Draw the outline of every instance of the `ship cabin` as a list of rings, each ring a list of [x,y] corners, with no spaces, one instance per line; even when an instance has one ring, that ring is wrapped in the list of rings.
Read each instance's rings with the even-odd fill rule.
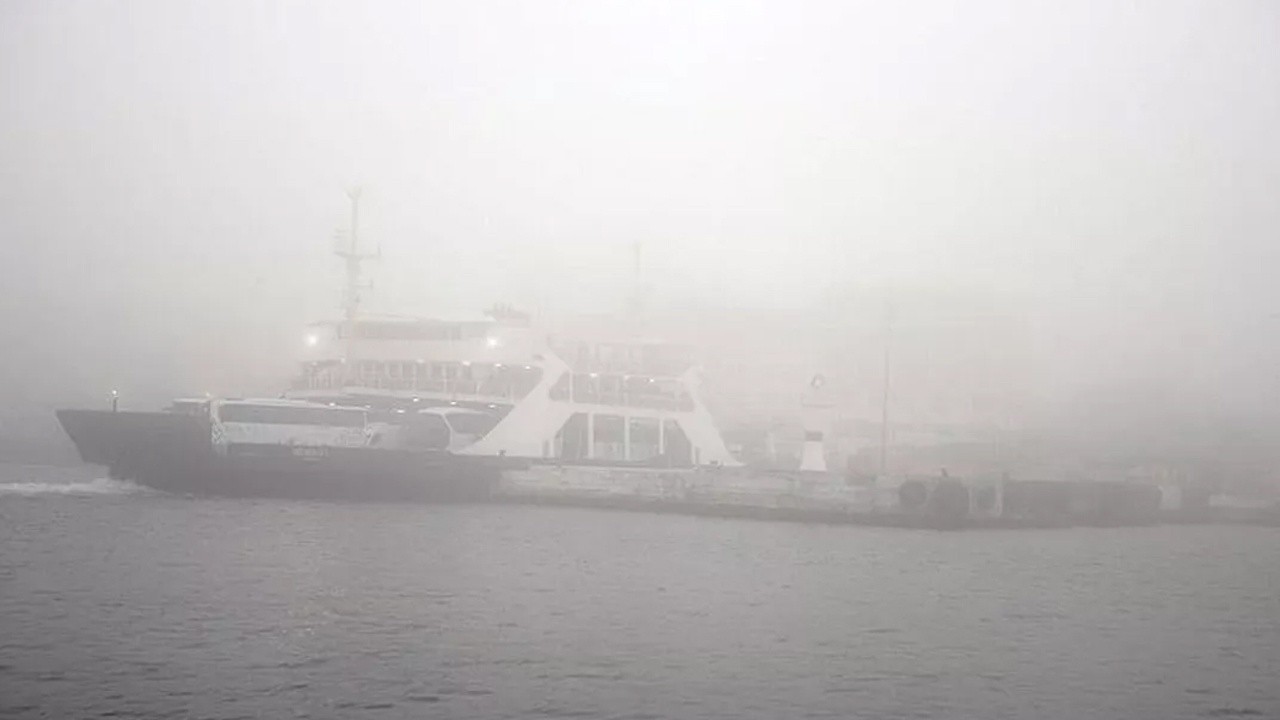
[[[490,311],[488,319],[455,321],[363,318],[353,323],[330,323],[313,326],[305,341],[307,354],[288,398],[366,409],[371,422],[395,425],[434,423],[421,417],[424,409],[451,408],[479,413],[441,416],[450,425],[449,448],[457,451],[471,438],[466,452],[571,462],[663,465],[736,464],[697,395],[694,352],[691,347],[629,338],[588,342],[542,336],[520,313]],[[421,431],[415,437],[438,437],[442,430]],[[476,426],[460,430],[452,428],[453,421]]]
[[[693,366],[692,350],[688,347],[654,343],[573,343],[560,345],[557,354],[569,360],[569,369],[550,390],[551,399],[577,406],[556,435],[551,450],[556,459],[572,462],[593,461],[611,463],[625,463],[687,465],[694,463],[693,450],[675,415],[694,410],[693,397],[682,376]]]
[[[391,412],[398,409],[415,412],[424,408],[442,406],[462,407],[500,416],[538,385],[542,370],[533,359],[537,354],[533,334],[526,317],[513,311],[499,312],[491,310],[488,318],[479,320],[393,319],[367,318],[351,323],[336,322],[314,325],[305,338],[306,354],[288,396],[299,399],[361,405],[374,412]]]
[[[544,392],[534,392],[468,452],[532,458],[568,464],[601,464],[664,467],[684,467],[706,464],[735,464],[705,407],[698,398],[696,364],[691,347],[632,339],[610,342],[552,341],[546,354]]]

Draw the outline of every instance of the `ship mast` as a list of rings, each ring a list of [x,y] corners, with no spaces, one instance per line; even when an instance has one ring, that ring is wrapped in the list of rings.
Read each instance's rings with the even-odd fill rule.
[[[341,336],[344,338],[344,361],[347,375],[354,373],[356,334],[356,327],[361,299],[363,263],[367,260],[376,259],[377,254],[361,253],[359,242],[359,202],[362,188],[355,187],[346,191],[350,202],[350,230],[347,244],[339,241],[334,253],[344,261],[346,274],[343,305],[344,316]]]
[[[891,366],[891,347],[893,331],[894,309],[891,300],[886,299],[884,311],[883,346],[883,367],[881,409],[881,430],[879,463],[881,477],[887,476],[888,462],[888,448],[890,436],[890,388]]]
[[[631,332],[638,335],[640,331],[640,324],[644,311],[645,297],[642,273],[642,257],[643,243],[638,240],[632,244],[633,273],[631,295],[629,299],[629,308]]]

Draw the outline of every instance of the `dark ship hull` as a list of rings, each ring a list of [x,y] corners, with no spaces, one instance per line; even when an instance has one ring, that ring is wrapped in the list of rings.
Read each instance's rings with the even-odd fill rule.
[[[209,419],[166,412],[119,412],[84,410],[58,410],[57,417],[85,462],[106,467],[112,477],[171,492],[224,496],[369,501],[463,502],[487,500],[501,477],[500,459],[458,456],[444,451],[416,451],[368,448],[294,447],[275,445],[230,445],[223,454],[214,450]]]

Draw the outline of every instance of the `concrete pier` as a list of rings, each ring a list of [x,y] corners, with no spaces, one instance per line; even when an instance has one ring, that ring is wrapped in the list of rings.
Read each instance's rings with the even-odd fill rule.
[[[1280,524],[1280,511],[1225,514],[1194,508],[1169,507],[1159,487],[1136,482],[1063,482],[992,479],[910,478],[859,484],[833,473],[751,471],[739,468],[702,467],[673,469],[582,465],[535,464],[505,471],[493,498],[499,502],[590,507],[709,516],[936,529],[993,528],[1111,527],[1150,525],[1165,522],[1250,522],[1256,524]]]

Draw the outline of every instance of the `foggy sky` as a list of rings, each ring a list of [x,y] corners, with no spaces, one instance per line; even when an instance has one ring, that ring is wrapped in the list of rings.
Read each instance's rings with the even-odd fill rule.
[[[155,393],[200,391],[189,383],[252,383],[289,369],[302,323],[337,313],[339,268],[329,252],[332,233],[346,222],[345,186],[365,185],[364,234],[387,258],[375,270],[371,309],[410,314],[471,313],[500,299],[553,312],[620,304],[634,242],[641,241],[655,303],[805,307],[833,282],[982,285],[1023,296],[1047,353],[1045,385],[1066,393],[1110,379],[1243,406],[1275,405],[1280,302],[1273,278],[1280,265],[1280,6],[1270,2],[1035,2],[801,3],[713,0],[699,3],[6,2],[0,6],[0,318],[5,329],[0,391],[14,405],[98,398],[107,386]]]

